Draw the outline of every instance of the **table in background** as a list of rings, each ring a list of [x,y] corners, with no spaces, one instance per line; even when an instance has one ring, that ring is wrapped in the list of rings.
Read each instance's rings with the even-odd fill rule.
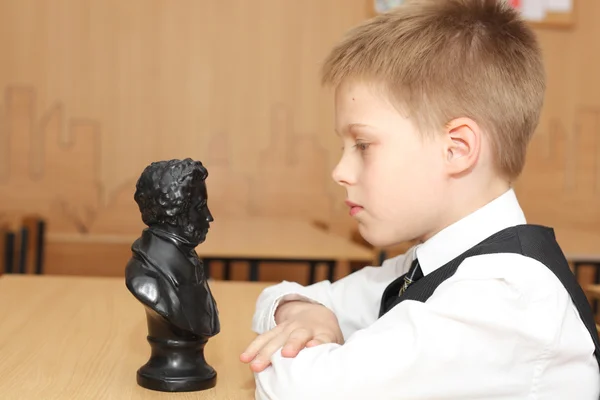
[[[563,251],[567,259],[574,267],[574,271],[576,274],[581,267],[586,266],[593,268],[594,278],[594,283],[600,283],[600,233],[570,228],[555,228],[555,232],[557,240]]]
[[[250,281],[259,280],[259,262],[300,262],[309,264],[309,283],[315,282],[315,271],[318,264],[327,264],[327,279],[334,281],[334,271],[337,263],[346,261],[354,262],[374,263],[375,254],[372,250],[333,233],[328,232],[315,226],[308,221],[292,219],[241,218],[239,219],[221,219],[212,223],[205,242],[197,247],[197,253],[204,260],[208,270],[208,265],[215,260],[223,261],[225,266],[224,277],[229,280],[230,263],[236,261],[247,261],[250,266]],[[62,241],[74,243],[96,242],[131,244],[138,236],[126,235],[112,235],[48,234],[48,241]]]
[[[340,236],[321,229],[306,221],[293,219],[257,219],[222,220],[218,223],[214,223],[205,243],[198,247],[197,251],[200,257],[209,262],[214,259],[223,260],[225,264],[225,279],[229,278],[229,264],[234,261],[247,261],[250,265],[250,280],[258,280],[258,265],[262,262],[296,262],[307,263],[310,268],[309,283],[313,283],[315,279],[315,271],[318,264],[327,264],[327,279],[334,281],[334,270],[337,263],[343,261],[358,261],[369,263],[374,262],[374,253],[369,249]]]
[[[597,299],[600,299],[600,285],[590,285],[586,287],[585,290],[589,295]]]
[[[25,275],[2,275],[0,279],[0,385],[0,398],[17,400],[60,399],[70,400],[83,399],[253,399],[255,386],[253,376],[248,366],[239,361],[239,354],[256,335],[250,330],[256,298],[267,283],[210,281],[210,285],[217,302],[220,314],[221,332],[209,340],[205,348],[207,361],[217,370],[217,387],[206,391],[186,393],[165,393],[146,390],[136,384],[136,370],[149,359],[150,347],[146,340],[147,331],[145,312],[141,305],[126,288],[124,279],[114,278],[68,277]]]
[[[600,232],[569,228],[554,228],[557,240],[568,260],[574,263],[586,263],[600,266]]]
[[[598,284],[594,284],[592,285],[587,285],[583,287],[584,290],[586,294],[590,299],[594,300],[595,304],[600,300],[600,285]],[[600,333],[600,326],[599,322],[600,318],[597,311],[596,312],[596,322],[599,333]]]
[[[573,272],[577,277],[579,282],[586,292],[596,315],[597,320],[600,320],[600,307],[598,307],[598,297],[593,296],[587,289],[590,285],[600,284],[600,233],[579,229],[554,227],[557,240],[563,251],[567,259],[573,267]]]

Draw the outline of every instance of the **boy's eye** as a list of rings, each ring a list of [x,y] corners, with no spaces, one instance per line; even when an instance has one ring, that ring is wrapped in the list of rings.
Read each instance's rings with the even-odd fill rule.
[[[360,142],[362,141],[357,141],[354,147],[361,151],[365,151],[368,149],[369,145],[368,143]]]

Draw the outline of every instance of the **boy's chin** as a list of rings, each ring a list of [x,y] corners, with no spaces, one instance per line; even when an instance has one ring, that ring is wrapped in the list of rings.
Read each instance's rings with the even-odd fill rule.
[[[407,232],[403,234],[396,231],[392,232],[387,232],[383,229],[371,229],[359,223],[359,232],[365,241],[375,247],[383,248],[390,247],[417,240],[416,238],[412,236]]]
[[[392,246],[401,242],[392,237],[392,235],[386,233],[381,230],[374,229],[370,229],[364,225],[359,224],[359,232],[364,240],[374,247],[387,247]]]

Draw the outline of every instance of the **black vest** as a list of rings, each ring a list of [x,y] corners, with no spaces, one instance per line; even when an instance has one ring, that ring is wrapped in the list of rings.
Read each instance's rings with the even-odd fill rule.
[[[589,302],[571,270],[565,257],[556,241],[553,229],[535,225],[521,225],[505,229],[491,236],[441,267],[410,285],[402,295],[398,296],[399,290],[403,282],[404,275],[392,282],[386,289],[383,294],[379,316],[383,315],[395,306],[405,300],[414,300],[422,302],[426,302],[440,284],[447,279],[453,276],[460,264],[468,257],[485,254],[504,253],[517,253],[537,260],[550,269],[565,287],[578,311],[581,319],[589,332],[595,346],[595,355],[600,367],[600,345],[597,328]]]

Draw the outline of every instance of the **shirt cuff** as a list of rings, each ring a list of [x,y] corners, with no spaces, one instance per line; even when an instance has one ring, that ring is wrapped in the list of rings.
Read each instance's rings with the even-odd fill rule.
[[[276,327],[275,314],[277,307],[291,301],[303,301],[315,304],[322,304],[298,293],[284,293],[274,299],[269,307],[266,307],[264,312],[259,315],[253,322],[253,331],[260,334],[270,330]]]

